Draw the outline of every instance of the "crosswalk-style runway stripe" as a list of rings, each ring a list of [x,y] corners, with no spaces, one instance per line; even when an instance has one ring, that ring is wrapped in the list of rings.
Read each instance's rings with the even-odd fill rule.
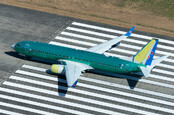
[[[0,109],[0,114],[4,114],[15,115],[26,115],[24,114],[19,113],[6,110]]]
[[[105,85],[106,85],[119,88],[126,89],[130,90],[128,87],[123,85],[117,84],[112,83],[112,84],[109,82],[98,80],[90,78],[82,77],[82,75],[79,79],[91,82],[100,84]],[[174,99],[174,96],[165,94],[152,91],[142,89],[136,88],[133,90],[135,91],[143,93],[146,93],[152,95],[158,96],[171,99]],[[25,65],[27,64],[23,65],[22,64],[22,68],[25,68],[38,71],[42,72],[46,72],[47,70],[48,69],[33,66],[29,65]],[[64,80],[62,81],[60,81],[66,83],[66,81]]]
[[[47,101],[49,100],[50,102],[59,103],[57,101],[59,100],[52,98],[48,97],[44,97],[39,95],[28,93],[15,90],[4,88],[0,88],[0,91],[9,92],[13,94],[21,95],[33,98],[40,99]],[[76,96],[70,95],[67,94],[66,96],[67,98],[70,97],[68,98],[79,100],[79,101],[84,100],[88,100],[88,102],[94,102],[98,104],[103,103],[103,105],[108,105],[108,103],[95,101],[96,100],[92,100],[85,98],[81,98],[83,97],[76,98]],[[112,104],[110,104],[110,107],[114,108],[115,106]],[[117,112],[117,114],[121,115],[125,115],[122,113]]]
[[[54,44],[54,45],[60,45],[60,46],[69,47],[69,48],[80,49],[80,50],[85,50],[86,48],[78,47],[78,46],[68,45],[68,44],[63,44],[64,43],[54,42],[54,41],[51,41],[50,44]],[[174,88],[174,86],[173,85],[165,84],[164,83],[154,82],[155,81],[145,80],[145,79],[141,79],[139,81],[142,81],[147,83],[152,83],[153,85],[161,85],[165,87]],[[128,78],[128,79],[136,80],[130,77],[127,76],[127,77],[124,76],[124,75],[121,75],[122,77],[124,76],[124,78]],[[164,80],[164,79],[167,80],[167,79],[165,79],[166,78],[161,76],[161,77],[159,77],[159,79],[162,78]],[[165,71],[163,70],[160,71],[164,73]],[[117,54],[116,57],[120,57]],[[155,71],[155,69],[153,71]],[[152,78],[153,76],[151,76]],[[108,54],[108,53],[107,53]],[[110,55],[110,54],[109,54]],[[138,80],[138,79],[137,79]],[[149,81],[149,82],[148,82]]]
[[[136,97],[138,99],[147,100],[145,101],[150,101],[154,102],[168,105],[173,106],[174,106],[173,103],[168,102],[160,100],[147,97],[135,95],[135,94],[126,93],[124,92],[111,90],[109,89],[104,89],[103,87],[103,89],[99,87],[95,88],[97,86],[93,86],[91,87],[96,89],[94,90],[98,90],[101,89],[101,91],[105,91],[109,93],[112,93],[126,96],[135,98]],[[27,75],[37,77],[35,76],[40,76],[42,75],[30,72],[19,70],[17,70],[16,73]],[[65,81],[61,79],[60,78],[60,83],[62,80],[64,84],[65,83],[67,82]],[[86,84],[80,85],[82,83],[78,83],[78,85],[84,87],[82,86]],[[57,81],[57,78],[55,78],[51,80],[56,81]],[[89,88],[92,86],[87,86],[85,87]],[[12,76],[11,78],[13,78]]]
[[[69,32],[64,31],[59,34],[64,35],[70,37],[68,38],[74,37],[78,38],[83,39],[94,41],[101,42],[106,42],[107,40],[96,38],[87,36],[74,33],[71,33]],[[124,41],[134,43],[141,44],[143,47],[146,43],[147,45],[147,42],[133,39],[132,38],[128,38],[122,41]],[[162,44],[158,44],[158,47],[163,49],[172,50],[173,50],[173,47],[161,45]],[[138,50],[142,48],[142,47],[137,48],[136,46],[135,48],[139,49]],[[119,44],[122,46],[124,46],[126,46],[122,44],[124,43]],[[119,36],[114,36],[117,37]],[[132,47],[131,44],[130,46]],[[127,43],[126,45],[128,45]]]
[[[81,29],[73,27],[67,27],[67,30],[71,30],[77,32],[79,32],[87,34],[95,35],[99,37],[104,37],[110,39],[112,39],[118,37],[118,36],[106,34],[92,31],[83,29]],[[160,48],[168,47],[166,48],[168,49],[172,47],[162,45],[158,45],[159,49]],[[130,41],[134,43],[137,43],[138,40],[128,38],[129,40]],[[140,44],[144,43],[144,45],[148,43],[146,42],[141,41],[143,42]],[[174,48],[170,49],[171,50]],[[124,39],[123,41],[125,41]]]
[[[79,89],[69,88],[68,91],[72,91],[78,93],[82,93],[86,95],[95,96],[101,98],[108,99],[114,101],[118,101],[123,103],[130,104],[141,107],[149,108],[149,109],[151,108],[159,110],[163,109],[162,111],[166,112],[168,111],[172,112],[170,109],[163,108],[151,105],[144,104],[139,102],[131,101],[132,100],[123,99],[115,97],[108,96],[94,93],[80,90]],[[167,105],[172,106],[174,106],[173,103],[168,102],[161,100],[150,98],[142,96],[139,96],[137,95],[124,92],[112,90],[111,89],[107,89],[91,85],[84,84],[82,83],[78,83],[78,86],[89,88],[101,91],[104,91],[108,93],[112,93],[121,95],[135,98],[144,100],[153,102]],[[57,86],[52,84],[44,83],[45,86],[47,84],[48,87],[57,88]],[[16,80],[22,80],[25,78],[19,78]],[[40,82],[36,82],[36,84],[43,84]],[[26,80],[25,81],[25,82],[29,82],[30,80],[28,79]],[[20,72],[16,72],[22,74],[24,73],[21,73],[24,71],[22,71]],[[30,73],[30,75],[31,77],[33,73]],[[13,79],[16,77],[11,77],[11,79]],[[54,80],[55,81],[57,81],[56,77]],[[35,81],[31,81],[32,84]],[[29,75],[28,73],[27,75]],[[165,110],[167,111],[164,111]],[[173,112],[174,113],[174,110]]]
[[[103,35],[103,33],[101,33],[90,31],[89,33],[89,30],[84,30],[76,28],[71,27],[67,27],[67,29],[75,30],[78,31],[86,33],[90,34],[88,33],[100,36],[104,36]],[[174,54],[172,53],[170,53],[162,51],[156,51],[156,53],[159,53],[165,55],[169,55],[174,56]],[[67,41],[66,40],[73,42],[74,41],[70,41],[73,39],[64,38],[67,39],[63,41]],[[104,37],[107,37],[112,35],[108,35],[106,33]],[[79,43],[83,41],[81,41],[76,41],[76,43]],[[119,52],[121,49],[117,48],[116,47],[116,51],[118,49]],[[134,55],[138,52],[133,52],[133,56]],[[115,38],[118,36],[113,36],[115,37],[109,37],[111,38]],[[61,41],[63,38],[64,37],[61,37]],[[130,47],[128,46],[123,46],[126,47]],[[92,42],[90,45],[91,47]],[[111,50],[115,49],[115,48],[114,48]],[[131,40],[133,40],[132,38]],[[133,43],[135,43],[134,41]],[[87,44],[89,44],[88,42]],[[132,45],[131,47],[133,47]],[[101,34],[102,35],[100,35],[100,34]],[[129,39],[129,38],[128,37],[128,39]],[[127,40],[127,39],[126,38],[126,40]],[[93,44],[93,46],[94,46],[94,45]],[[142,47],[143,47],[143,46],[142,45]],[[166,45],[166,47],[167,47],[167,46]],[[140,49],[141,49],[141,48],[140,47]],[[172,47],[172,49],[173,49],[173,48]],[[123,51],[121,51],[121,52],[122,52]],[[131,52],[131,54],[132,54],[132,53]]]
[[[23,84],[18,84],[6,81],[4,85],[18,87],[18,88],[22,88],[27,90],[31,90],[32,88],[32,91],[35,91],[43,93],[43,92],[48,94],[58,96],[58,93],[57,92],[44,89],[34,87],[25,85]],[[74,106],[77,107],[90,110],[102,113],[109,114],[116,114],[119,112],[116,112],[108,110],[104,110],[94,107],[90,107],[85,105],[77,104],[79,103],[69,104],[69,103],[73,103],[71,102],[69,102],[68,104],[68,102],[56,99],[58,100],[55,102],[60,103],[66,105]],[[92,100],[88,101],[89,100],[84,98],[82,99],[81,97],[75,96],[70,95],[69,97],[67,93],[65,96],[67,98],[73,99],[74,97],[76,101],[77,100],[82,101],[86,102],[86,101],[89,103],[97,104],[105,106],[109,106],[108,105],[107,103],[98,101],[97,102],[98,103],[93,103],[97,101]],[[120,109],[126,111],[128,111],[141,114],[143,113],[146,114],[150,114],[150,112],[148,112],[141,110],[131,108],[118,105],[114,105],[114,107],[110,106],[113,108]],[[49,87],[52,87],[57,88],[57,85],[49,84]],[[31,84],[33,80],[31,80],[27,79],[26,82],[31,82]],[[64,89],[68,89],[64,87],[59,86],[59,88]],[[48,84],[49,83],[44,83],[44,85]],[[103,103],[107,105],[105,105],[101,104]],[[88,108],[83,108],[86,106]],[[40,81],[39,83],[41,83]],[[120,112],[119,114],[121,114]],[[151,114],[153,114],[152,112]],[[86,100],[83,100],[84,99]],[[99,111],[100,110],[102,111]]]
[[[52,102],[56,103],[70,106],[79,108],[93,111],[106,114],[116,114],[119,112],[109,111],[111,110],[106,110],[95,107],[84,105],[72,102],[68,102],[60,99],[57,99],[53,101]],[[58,93],[55,91],[51,91],[46,89],[42,89],[37,87],[34,87],[22,84],[19,84],[7,81],[4,85],[16,87],[28,90],[30,90],[42,93],[44,92],[44,93],[56,96],[58,96]],[[29,104],[36,103],[38,103],[34,105],[38,105],[42,107],[46,107],[57,110],[66,112],[76,114],[80,114],[80,115],[82,114],[87,115],[91,113],[87,113],[74,110],[61,107],[51,105],[47,105],[43,103],[35,102],[29,101]],[[18,77],[14,78],[16,77],[11,77],[12,78],[16,80],[20,79],[18,80],[23,81],[24,81],[29,83],[41,85],[45,86],[46,84],[48,87],[48,83],[45,83],[33,80],[22,78],[21,79]],[[43,100],[44,99],[48,101],[52,101],[48,99],[51,99],[47,97],[43,97],[39,99]],[[57,88],[57,85],[54,85],[54,88]],[[50,84],[49,87],[50,87],[54,84]],[[38,97],[34,97],[37,95],[31,97],[36,98]],[[29,93],[27,96],[31,96]],[[25,103],[27,101],[26,99]]]
[[[92,31],[88,30],[81,29],[73,27],[68,27],[65,29],[70,30],[80,32],[94,35],[104,37],[111,38],[112,38],[112,39],[117,37],[113,35],[110,35],[102,33]]]
[[[59,34],[63,35],[67,35],[66,36],[79,38],[88,40],[100,42],[106,42],[108,40],[105,40],[97,38],[87,36],[73,33],[68,32],[64,31]]]
[[[38,105],[42,107],[47,108],[55,109],[55,110],[59,108],[59,107],[48,105],[42,103],[31,101],[26,99],[16,98],[18,97],[9,96],[1,94],[0,93],[0,98],[11,100],[18,102],[20,102],[33,105],[37,105],[38,107]],[[45,113],[53,115],[58,115],[55,113],[50,113],[52,112],[47,113],[49,112],[45,112],[42,114],[47,114]],[[38,109],[37,108],[37,110],[38,110]],[[35,109],[35,111],[36,111],[36,110]]]
[[[58,115],[56,114],[55,114],[48,112],[40,110],[35,109],[22,106],[18,105],[11,104],[4,102],[3,103],[1,100],[0,105],[12,108],[15,108],[13,109],[17,108],[21,110],[23,110],[35,113],[40,114],[54,115]]]
[[[101,27],[93,25],[82,23],[78,22],[74,22],[71,24],[75,25],[89,28],[94,29],[100,30],[108,32],[111,32],[119,34],[124,34],[127,32],[118,30],[107,28]],[[143,35],[132,33],[131,36],[139,38],[148,39],[149,40],[153,38],[154,37]],[[172,44],[173,46],[174,42],[169,40],[160,39],[160,41],[165,43]]]
[[[69,88],[68,91],[72,91],[77,93],[81,93],[85,95],[94,96],[96,96],[100,98],[109,99],[113,101],[123,100],[121,101],[124,102],[124,99],[121,99],[113,97],[108,96],[94,93],[89,92],[80,90],[78,89]],[[10,78],[13,79],[22,81],[29,82],[35,84],[42,85],[54,88],[57,88],[57,85],[47,83],[39,82],[41,81],[37,82],[36,81],[24,78],[16,77],[13,76],[13,77]],[[149,114],[149,112],[144,111],[139,109],[139,110],[134,109],[135,110],[133,111],[132,110],[133,110],[132,107],[131,110],[130,111],[132,112],[139,113],[139,115],[142,111],[145,114]],[[74,96],[75,100],[79,100],[78,99],[82,101],[87,101],[87,99],[83,98],[82,100],[81,97],[75,96],[75,98]],[[112,107],[111,104],[108,105],[108,103],[103,103],[105,104],[102,104],[104,106],[110,106],[110,107],[115,108],[116,105],[112,105]],[[106,115],[109,112],[109,114],[113,114],[113,113],[108,111],[108,112],[105,113]],[[99,101],[95,104],[99,104],[101,105],[101,101],[100,103]],[[132,101],[128,102],[127,103],[131,104],[133,103],[137,103],[135,102],[129,103]],[[49,91],[50,94],[54,93],[52,92],[54,91]],[[95,100],[92,100],[88,101],[88,103],[92,101],[92,102]],[[97,108],[91,107],[97,111],[96,109]],[[70,98],[73,96],[71,95],[68,97]],[[62,89],[63,89],[63,87],[61,88],[61,86],[58,86]],[[104,113],[102,109],[102,111],[100,111],[100,112]],[[136,104],[138,105],[136,106],[142,106],[140,105]],[[152,109],[148,106],[146,106],[150,108],[148,109]],[[130,108],[126,107],[128,108],[126,109],[130,109]],[[88,109],[90,108],[86,108],[84,109]],[[33,90],[36,88],[32,89],[34,88],[31,89]],[[68,98],[67,96],[64,97]],[[63,104],[65,103],[63,102],[62,102]],[[74,105],[75,104],[71,105],[74,106]],[[40,90],[42,90],[41,88]],[[68,95],[67,93],[66,95]],[[127,101],[126,99],[125,101]],[[123,109],[122,107],[121,109]],[[152,112],[151,114],[153,114]],[[8,84],[9,86],[9,83]],[[84,99],[86,100],[83,100]],[[118,109],[118,106],[117,108]],[[170,110],[169,111],[170,113]]]

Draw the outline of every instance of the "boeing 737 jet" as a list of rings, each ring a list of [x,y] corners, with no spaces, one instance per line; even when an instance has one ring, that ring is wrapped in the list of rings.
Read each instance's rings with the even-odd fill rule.
[[[67,86],[70,86],[75,87],[77,83],[78,78],[80,77],[81,73],[86,71],[87,70],[96,70],[105,71],[123,74],[126,73],[132,73],[141,72],[146,77],[148,77],[151,71],[154,67],[157,64],[164,60],[168,56],[163,56],[158,58],[154,60],[153,59],[158,42],[158,40],[157,39],[153,39],[148,42],[138,53],[131,57],[125,59],[117,58],[119,57],[105,56],[103,53],[107,51],[118,45],[119,45],[120,41],[125,39],[130,36],[134,28],[133,26],[127,33],[121,36],[108,41],[90,48],[86,50],[82,50],[74,49],[69,48],[55,45],[51,45],[51,44],[33,41],[22,41],[12,45],[11,47],[18,53],[27,57],[33,57],[54,61],[61,62],[61,64],[53,64],[51,67],[51,72],[58,74],[65,74],[67,82]]]

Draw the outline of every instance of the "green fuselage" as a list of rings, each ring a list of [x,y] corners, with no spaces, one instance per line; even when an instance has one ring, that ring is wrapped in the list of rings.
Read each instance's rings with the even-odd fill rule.
[[[18,43],[14,46],[14,50],[20,54],[33,57],[49,60],[53,61],[57,61],[61,59],[66,60],[68,60],[85,64],[89,65],[95,69],[105,71],[119,73],[125,73],[136,72],[140,71],[139,67],[137,66],[141,66],[143,65],[139,64],[124,60],[121,59],[116,57],[106,56],[102,54],[99,54],[91,52],[81,50],[73,49],[65,47],[53,45],[45,43],[30,41],[23,41]]]

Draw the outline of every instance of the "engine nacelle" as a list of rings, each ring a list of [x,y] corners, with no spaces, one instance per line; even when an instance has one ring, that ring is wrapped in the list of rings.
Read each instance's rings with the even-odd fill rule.
[[[51,66],[51,72],[58,74],[64,74],[64,65],[54,64]]]

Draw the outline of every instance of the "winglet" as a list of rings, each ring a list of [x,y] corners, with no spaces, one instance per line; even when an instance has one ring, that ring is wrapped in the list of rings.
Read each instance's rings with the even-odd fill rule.
[[[134,25],[125,35],[125,36],[129,37],[133,31],[135,27]]]
[[[75,81],[75,82],[71,87],[75,88],[78,82],[78,80]]]

